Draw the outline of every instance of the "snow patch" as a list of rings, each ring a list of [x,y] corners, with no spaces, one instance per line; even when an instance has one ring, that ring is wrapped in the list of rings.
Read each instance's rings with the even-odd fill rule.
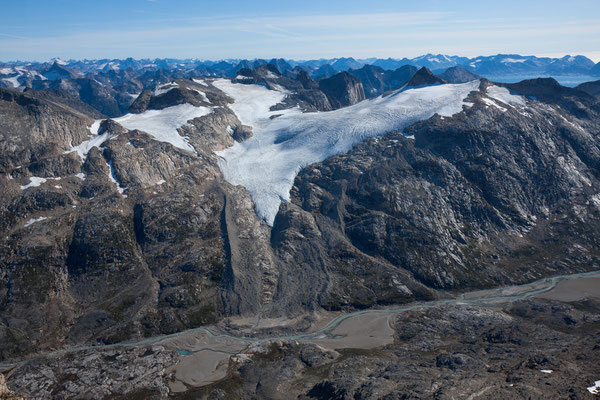
[[[600,380],[596,380],[598,381],[595,381],[594,386],[588,387],[587,390],[592,394],[597,395],[595,394],[600,394]]]
[[[211,104],[209,103],[211,103],[209,99],[207,97],[205,93],[197,89],[192,89],[194,90],[199,94],[200,94],[204,102]]]
[[[172,89],[178,87],[179,85],[175,82],[167,84],[165,84],[157,87],[153,92],[153,96],[158,96],[168,92]]]
[[[37,222],[39,222],[48,219],[47,217],[41,217],[34,219],[30,219],[25,223],[25,227],[27,227]]]
[[[107,164],[109,168],[109,177],[112,182],[116,184],[118,192],[121,194],[125,197],[127,197],[128,196],[123,194],[124,192],[127,188],[122,186],[120,182],[117,180],[112,162],[113,161],[108,161]]]
[[[20,75],[12,77],[4,78],[3,79],[4,81],[10,83],[13,88],[17,88],[21,85],[20,84],[18,81],[18,77],[19,79]]]
[[[104,142],[118,136],[107,131],[101,135],[96,135],[98,136],[93,137],[89,140],[85,141],[69,150],[68,150],[63,153],[70,153],[75,151],[83,161],[86,157],[90,150],[94,147],[100,147]]]
[[[520,59],[510,58],[506,58],[501,61],[503,63],[523,63],[527,61],[526,59]]]
[[[166,181],[163,179],[159,180],[157,183],[156,181],[156,185],[161,185],[165,183]]]
[[[254,78],[246,76],[241,75],[237,75],[234,79],[239,80],[250,80]]]
[[[47,181],[47,179],[42,177],[30,177],[30,183],[26,185],[22,185],[19,187],[23,190],[24,190],[30,187],[39,187],[39,186]]]
[[[86,179],[86,175],[83,173],[78,173],[74,175],[76,176],[76,177],[83,181]]]
[[[122,117],[113,119],[127,129],[132,130],[137,129],[146,132],[159,141],[169,143],[176,147],[190,152],[195,153],[194,148],[188,143],[187,138],[182,137],[177,130],[189,121],[207,115],[213,111],[207,107],[196,107],[187,103],[170,107],[160,110],[148,110],[140,114],[128,114]]]
[[[502,107],[495,102],[494,100],[489,98],[483,97],[482,100],[487,106],[491,106],[500,110],[503,112],[506,112],[507,110],[506,108]]]
[[[553,373],[553,370],[547,369],[542,369],[541,372],[546,374],[550,374]]]
[[[192,79],[193,81],[194,82],[201,85],[208,87],[208,85],[205,81],[205,80],[196,79]]]
[[[253,198],[258,216],[272,226],[281,201],[289,201],[289,191],[298,172],[308,164],[321,161],[335,154],[348,151],[356,144],[368,138],[400,130],[413,123],[427,119],[437,113],[441,116],[451,116],[462,111],[465,99],[469,93],[478,89],[480,82],[476,80],[468,83],[439,85],[398,91],[388,96],[366,100],[355,105],[328,112],[304,113],[298,108],[270,111],[272,106],[282,101],[287,94],[256,85],[237,84],[221,78],[213,84],[235,100],[230,106],[243,124],[252,126],[254,137],[216,153],[221,157],[219,164],[226,180],[235,185],[243,185]],[[277,118],[269,119],[277,113]]]
[[[271,107],[281,102],[285,98],[286,94],[278,91],[270,90],[263,86],[259,85],[236,84],[226,79],[218,79],[213,82],[214,86],[221,90],[234,99],[234,103],[228,106],[235,113],[242,124],[249,125],[260,129],[267,126],[273,121],[269,118],[276,114],[283,114],[293,112],[289,110],[270,111]]]
[[[515,105],[524,106],[526,105],[524,97],[517,95],[511,94],[509,90],[503,87],[493,85],[488,87],[486,91],[488,96],[505,104],[511,105]]]

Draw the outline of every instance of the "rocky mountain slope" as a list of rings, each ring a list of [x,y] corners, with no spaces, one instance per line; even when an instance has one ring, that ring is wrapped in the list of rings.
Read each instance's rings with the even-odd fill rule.
[[[382,69],[382,68],[370,65],[365,65],[364,67],[354,70],[349,70],[348,72],[360,80],[363,85],[364,91],[367,98],[375,97],[384,93],[385,92],[397,89],[403,86],[416,73],[417,68],[410,65],[406,65],[395,70],[391,71]]]
[[[21,91],[27,89],[62,91],[81,100],[106,116],[117,117],[127,113],[128,108],[142,91],[149,90],[178,79],[217,77],[235,78],[242,70],[242,75],[257,69],[270,69],[283,77],[295,80],[301,72],[318,81],[329,78],[341,72],[347,72],[359,79],[363,86],[367,98],[375,97],[387,91],[399,88],[421,67],[428,68],[445,80],[454,83],[466,82],[481,76],[511,82],[529,77],[554,76],[570,85],[587,80],[592,76],[598,75],[598,66],[584,56],[567,56],[560,58],[540,58],[532,56],[504,55],[471,58],[428,54],[410,59],[360,59],[346,58],[299,61],[278,59],[203,61],[195,59],[182,60],[172,59],[136,60],[130,58],[123,60],[80,60],[24,63],[20,62],[0,63],[0,87],[14,88]],[[313,96],[322,96],[313,92],[301,94],[310,98],[304,105],[321,102],[314,110],[329,110],[321,97],[319,102]]]
[[[62,92],[0,90],[0,209],[1,217],[0,260],[0,356],[5,361],[40,351],[80,344],[109,343],[179,331],[219,321],[226,316],[295,317],[312,310],[344,310],[436,298],[454,291],[527,281],[555,274],[599,269],[600,205],[600,107],[595,97],[545,78],[504,86],[484,80],[449,86],[425,68],[416,73],[406,87],[357,104],[365,97],[361,80],[346,72],[315,83],[307,74],[286,77],[274,67],[239,70],[234,79],[179,79],[141,92],[126,115],[109,120],[74,97]],[[333,156],[295,169],[289,180],[289,201],[279,197],[272,227],[254,211],[260,200],[251,189],[229,182],[222,152],[261,144],[260,133],[270,126],[309,138],[308,143],[325,143]],[[335,146],[357,131],[342,121],[368,121],[367,116],[387,122],[364,128],[380,130],[349,150]],[[295,151],[297,139],[281,136],[275,145]],[[333,115],[347,116],[333,125],[325,123]],[[274,101],[264,110],[263,95]],[[355,107],[314,113],[350,105]],[[271,159],[257,157],[258,165]]]
[[[453,83],[463,83],[482,78],[480,76],[464,68],[460,67],[451,67],[439,75],[440,78],[448,82]]]
[[[597,97],[600,96],[600,81],[595,81],[591,82],[586,82],[579,85],[575,88]]]

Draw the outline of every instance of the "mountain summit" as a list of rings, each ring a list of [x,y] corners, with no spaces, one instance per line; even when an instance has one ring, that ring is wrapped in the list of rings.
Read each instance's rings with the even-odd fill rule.
[[[417,71],[406,84],[406,87],[416,87],[432,85],[448,83],[448,82],[432,73],[428,68],[423,67]]]

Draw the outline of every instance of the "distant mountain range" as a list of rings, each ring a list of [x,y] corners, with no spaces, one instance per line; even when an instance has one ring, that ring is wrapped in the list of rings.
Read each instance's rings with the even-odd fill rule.
[[[263,59],[248,60],[242,59],[232,59],[216,61],[210,61],[195,59],[132,59],[71,60],[67,61],[56,59],[49,62],[12,62],[0,63],[0,80],[5,86],[12,87],[7,81],[16,77],[21,82],[20,75],[25,69],[43,74],[46,78],[51,79],[59,74],[57,67],[62,67],[76,74],[84,74],[90,72],[101,72],[120,71],[129,69],[139,72],[170,70],[192,71],[199,76],[234,76],[242,68],[252,69],[265,64],[273,64],[285,75],[296,75],[301,69],[307,72],[314,78],[330,77],[337,72],[359,69],[366,65],[372,65],[387,70],[393,70],[406,65],[417,67],[426,67],[436,73],[452,67],[459,66],[473,73],[486,77],[513,75],[523,76],[572,75],[600,76],[600,63],[596,64],[587,57],[579,55],[575,56],[567,55],[561,58],[526,56],[515,54],[500,54],[492,56],[482,56],[471,58],[438,54],[427,54],[414,58],[388,59],[372,58],[366,59],[342,58],[309,60]]]
[[[293,80],[305,90],[298,93],[298,102],[304,104],[309,97],[309,103],[320,103],[320,110],[332,109],[349,104],[349,99],[371,98],[396,89],[407,83],[420,68],[426,68],[433,76],[420,76],[429,84],[439,78],[441,82],[462,83],[483,77],[492,81],[509,83],[532,78],[552,76],[563,85],[572,86],[597,80],[592,76],[600,76],[600,65],[583,56],[567,56],[560,58],[543,58],[531,56],[509,55],[470,58],[454,56],[428,54],[410,59],[365,59],[343,58],[296,61],[281,58],[273,59],[203,61],[196,59],[170,59],[136,60],[132,58],[107,60],[65,60],[55,59],[49,62],[20,62],[0,63],[0,86],[21,91],[36,90],[68,95],[80,100],[109,118],[124,115],[141,93],[178,79],[227,77],[260,80],[256,75],[273,73],[281,79],[288,79],[277,83],[285,87]],[[327,90],[337,91],[340,87],[343,93],[334,93]],[[362,88],[356,87],[359,80]]]

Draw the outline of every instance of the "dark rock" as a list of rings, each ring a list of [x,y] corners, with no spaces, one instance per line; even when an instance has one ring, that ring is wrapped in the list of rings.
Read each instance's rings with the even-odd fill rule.
[[[438,75],[440,78],[450,83],[463,83],[479,79],[482,77],[464,68],[460,67],[452,67],[449,68],[441,74]]]
[[[600,96],[600,80],[596,81],[583,83],[575,87],[577,89],[587,93],[590,95],[598,97]]]
[[[417,70],[415,67],[406,65],[393,71],[383,70],[382,68],[370,65],[364,65],[361,69],[353,70],[349,70],[348,72],[359,79],[362,83],[366,97],[374,97],[389,91],[398,89],[408,82]]]
[[[307,393],[308,397],[320,400],[344,400],[346,397],[346,390],[342,387],[340,387],[329,381],[325,381],[317,384]]]
[[[346,72],[341,72],[330,77],[319,81],[319,88],[327,97],[330,103],[334,109],[350,105],[355,104],[365,99],[365,93],[361,82],[356,78]]]
[[[425,67],[420,68],[410,79],[406,84],[406,87],[417,87],[448,83],[445,80],[433,74],[430,70]]]

